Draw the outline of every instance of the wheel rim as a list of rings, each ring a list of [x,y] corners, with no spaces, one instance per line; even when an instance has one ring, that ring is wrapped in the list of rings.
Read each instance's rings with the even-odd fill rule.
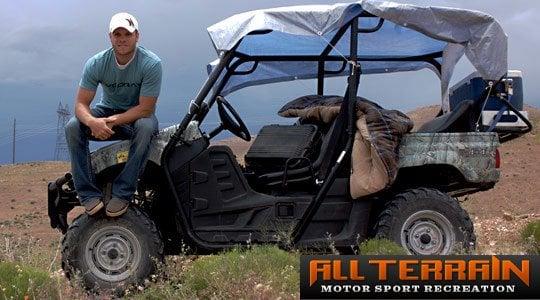
[[[110,282],[116,282],[124,280],[133,274],[140,262],[141,258],[141,246],[135,235],[129,230],[123,227],[117,226],[111,226],[97,230],[92,234],[85,246],[85,258],[91,272],[97,277],[102,280]]]
[[[451,222],[444,216],[436,211],[428,210],[423,210],[412,214],[404,223],[401,230],[401,242],[403,247],[411,254],[429,255],[436,254],[449,254],[452,250],[456,239]]]

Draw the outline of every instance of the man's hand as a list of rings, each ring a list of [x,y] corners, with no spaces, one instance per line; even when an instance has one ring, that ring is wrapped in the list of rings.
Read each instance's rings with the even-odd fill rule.
[[[103,119],[111,129],[115,126],[132,123],[141,118],[149,117],[153,114],[155,110],[155,106],[157,98],[153,97],[149,97],[141,96],[139,99],[139,105],[135,106],[120,114],[113,115]]]
[[[105,140],[111,137],[114,133],[114,131],[108,125],[106,119],[108,118],[95,118],[91,120],[87,124],[90,129],[91,129],[92,135],[96,138],[101,140]]]
[[[92,136],[96,138],[96,139],[105,140],[111,137],[114,133],[112,126],[108,126],[104,118],[95,118],[91,113],[90,108],[90,104],[95,95],[95,91],[79,87],[76,98],[75,107],[75,114],[78,119],[84,124],[90,128]]]
[[[118,119],[118,115],[113,115],[106,118],[104,118],[105,122],[106,122],[108,127],[112,129],[114,126],[121,125],[117,123]]]

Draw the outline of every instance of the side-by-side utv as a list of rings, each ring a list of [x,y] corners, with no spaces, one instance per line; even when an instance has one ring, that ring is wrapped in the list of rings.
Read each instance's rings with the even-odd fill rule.
[[[346,4],[288,7],[254,11],[236,15],[212,26],[208,30],[219,59],[208,65],[209,76],[179,124],[162,130],[154,139],[148,163],[139,179],[137,194],[127,213],[119,218],[81,215],[68,225],[67,214],[79,203],[70,174],[48,184],[50,224],[64,233],[62,265],[68,276],[81,275],[85,285],[92,289],[113,288],[140,282],[152,272],[163,255],[178,253],[184,244],[197,253],[208,253],[247,243],[273,243],[285,247],[324,249],[330,244],[344,251],[371,237],[388,238],[400,244],[411,254],[447,254],[474,248],[475,240],[472,221],[455,197],[493,188],[499,178],[499,140],[496,132],[483,132],[479,122],[485,102],[499,90],[507,71],[506,36],[497,22],[490,16],[474,11],[432,7],[422,7],[384,2],[362,1]],[[425,124],[416,132],[403,132],[396,137],[387,127],[379,130],[397,145],[381,154],[389,160],[378,160],[377,156],[357,157],[355,151],[360,140],[364,150],[381,151],[376,141],[357,126],[372,122],[358,111],[365,105],[385,113],[381,107],[358,96],[360,75],[420,70],[430,68],[441,78],[442,114]],[[314,95],[302,98],[305,106],[317,103],[336,113],[326,120],[298,117],[288,125],[267,125],[257,134],[241,165],[229,147],[210,143],[224,129],[246,141],[252,140],[248,127],[225,96],[245,87],[298,79],[317,79]],[[487,85],[478,99],[467,99],[450,108],[448,104],[448,86],[454,66],[465,53]],[[92,164],[106,201],[110,198],[111,184],[127,159],[129,141],[120,141],[91,153]],[[388,169],[389,162],[395,162],[395,171],[380,188],[358,196],[352,195],[352,173],[372,170],[351,170],[354,159]],[[325,78],[346,77],[344,94],[330,97],[325,94]],[[211,109],[217,109],[222,124],[207,133],[200,129]],[[380,178],[374,173],[360,180],[360,184],[372,185]],[[385,124],[387,119],[374,117],[374,122]],[[394,110],[393,115],[411,121]],[[275,99],[284,103],[291,99]]]

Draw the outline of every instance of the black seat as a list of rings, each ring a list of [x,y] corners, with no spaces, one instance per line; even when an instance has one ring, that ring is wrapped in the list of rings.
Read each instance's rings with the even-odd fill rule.
[[[460,102],[450,113],[439,116],[432,120],[427,122],[421,126],[417,132],[424,133],[433,133],[456,132],[469,132],[474,131],[474,122],[473,117],[474,101],[470,100]]]
[[[255,140],[246,154],[244,160],[247,168],[258,175],[271,172],[283,171],[288,160],[292,158],[304,158],[313,160],[318,150],[320,136],[318,126],[311,124],[302,124],[298,125],[269,125],[262,127]]]
[[[313,183],[314,179],[320,177],[319,175],[321,166],[325,160],[329,155],[331,137],[334,132],[337,122],[334,120],[327,133],[322,136],[320,149],[318,154],[313,162],[309,161],[297,161],[298,165],[302,165],[302,167],[292,168],[283,168],[283,170],[260,175],[257,180],[259,184],[269,187],[277,186],[283,184],[285,175],[285,184],[298,183]]]
[[[293,184],[297,184],[301,186],[307,185],[311,186],[323,182],[334,165],[336,159],[346,142],[347,138],[346,129],[349,118],[349,101],[342,101],[339,112],[322,138],[320,149],[316,159],[312,161],[301,158],[292,158],[286,163],[284,170],[269,173],[258,176],[257,184],[261,187],[266,188],[276,187],[281,185],[283,189],[287,190]],[[343,99],[348,99],[349,90],[348,87]],[[295,163],[295,159],[297,159],[296,164],[290,168],[289,162]]]

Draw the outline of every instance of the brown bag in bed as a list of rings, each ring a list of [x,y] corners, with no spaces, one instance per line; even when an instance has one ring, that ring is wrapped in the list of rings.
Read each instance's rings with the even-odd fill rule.
[[[364,98],[357,97],[357,119],[356,123],[357,129],[353,146],[351,159],[350,193],[353,200],[383,190],[392,184],[397,176],[398,166],[398,149],[401,137],[412,129],[413,125],[411,120],[401,112],[394,110],[387,110]],[[343,97],[337,96],[322,96],[312,95],[298,98],[285,105],[278,113],[284,117],[297,117],[306,120],[328,123],[332,122],[338,114]]]

